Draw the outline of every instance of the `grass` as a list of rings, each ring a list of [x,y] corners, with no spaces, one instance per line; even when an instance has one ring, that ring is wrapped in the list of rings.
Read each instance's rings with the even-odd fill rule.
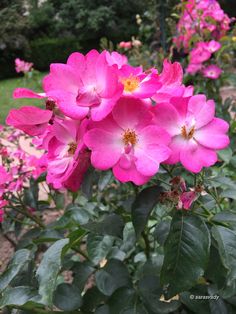
[[[36,99],[13,99],[12,96],[13,90],[18,87],[23,87],[31,89],[37,92],[42,92],[41,81],[42,77],[46,74],[44,73],[40,73],[38,74],[37,75],[37,79],[36,77],[31,79],[26,80],[23,78],[17,78],[4,80],[0,80],[0,124],[5,124],[5,120],[7,115],[8,115],[9,110],[13,108],[18,108],[22,106],[27,106],[32,105],[40,107],[44,107],[44,100]]]

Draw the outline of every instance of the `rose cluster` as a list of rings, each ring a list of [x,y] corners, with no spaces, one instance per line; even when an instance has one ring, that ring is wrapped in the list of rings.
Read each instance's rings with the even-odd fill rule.
[[[46,168],[42,162],[42,159],[25,151],[22,147],[21,142],[27,141],[26,137],[24,133],[18,130],[6,130],[1,126],[0,133],[0,192],[0,222],[4,221],[3,220],[4,214],[4,209],[10,205],[11,200],[16,194],[21,192],[24,187],[29,185],[29,180],[31,177],[38,178],[40,174],[44,172]]]
[[[181,163],[188,170],[195,173],[200,172],[202,168],[211,166],[217,162],[217,150],[224,149],[230,143],[227,135],[228,123],[221,119],[215,117],[215,105],[213,100],[207,100],[204,95],[193,95],[193,86],[186,87],[182,84],[183,72],[180,63],[171,63],[165,59],[160,75],[155,68],[145,71],[141,66],[135,67],[128,64],[126,57],[116,52],[103,51],[102,54],[93,49],[86,55],[76,52],[70,55],[66,64],[51,64],[50,72],[43,80],[44,93],[36,93],[26,88],[19,88],[14,91],[14,97],[45,98],[46,108],[26,107],[11,110],[6,120],[7,124],[15,127],[34,137],[34,144],[46,151],[43,157],[47,170],[47,182],[57,189],[67,188],[75,192],[79,188],[85,173],[90,165],[99,170],[105,170],[112,169],[114,175],[121,183],[130,181],[137,185],[145,184],[157,173],[161,163],[172,164]]]
[[[194,74],[198,72],[202,73],[203,76],[212,79],[217,79],[221,75],[222,71],[217,65],[212,62],[212,57],[216,51],[218,51],[221,47],[219,40],[224,36],[230,28],[231,19],[224,12],[216,0],[189,0],[184,3],[184,9],[180,19],[177,25],[177,36],[173,39],[178,49],[183,48],[186,53],[189,53],[189,64],[186,70],[187,73]]]

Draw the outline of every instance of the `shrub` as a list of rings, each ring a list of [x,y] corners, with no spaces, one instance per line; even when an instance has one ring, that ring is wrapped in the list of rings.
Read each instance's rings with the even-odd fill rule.
[[[34,64],[36,69],[43,71],[48,70],[50,63],[55,62],[65,62],[68,55],[72,52],[77,51],[81,48],[74,38],[44,38],[42,39],[35,40],[30,43],[31,51],[31,60]]]

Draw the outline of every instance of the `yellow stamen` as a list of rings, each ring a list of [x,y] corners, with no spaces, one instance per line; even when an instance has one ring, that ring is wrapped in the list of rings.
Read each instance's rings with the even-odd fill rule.
[[[126,130],[125,131],[123,135],[123,138],[122,139],[125,145],[135,145],[137,142],[138,141],[137,136],[134,130],[128,129]]]
[[[195,130],[195,129],[196,128],[192,127],[189,132],[187,130],[185,126],[184,125],[181,129],[181,135],[186,139],[191,139],[193,137]]]
[[[74,155],[76,151],[77,147],[77,144],[74,142],[73,142],[69,144],[68,154],[70,155]]]
[[[138,88],[139,87],[139,83],[140,83],[139,79],[131,74],[128,78],[125,78],[121,79],[121,81],[124,86],[124,91],[127,92],[132,92]]]

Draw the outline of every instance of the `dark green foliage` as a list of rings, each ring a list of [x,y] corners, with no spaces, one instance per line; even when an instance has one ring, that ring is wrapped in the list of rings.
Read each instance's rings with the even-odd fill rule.
[[[72,52],[79,51],[81,47],[75,39],[71,38],[43,38],[30,42],[31,60],[34,63],[37,70],[45,71],[49,69],[49,65],[52,63],[62,62],[66,62],[67,58]]]

